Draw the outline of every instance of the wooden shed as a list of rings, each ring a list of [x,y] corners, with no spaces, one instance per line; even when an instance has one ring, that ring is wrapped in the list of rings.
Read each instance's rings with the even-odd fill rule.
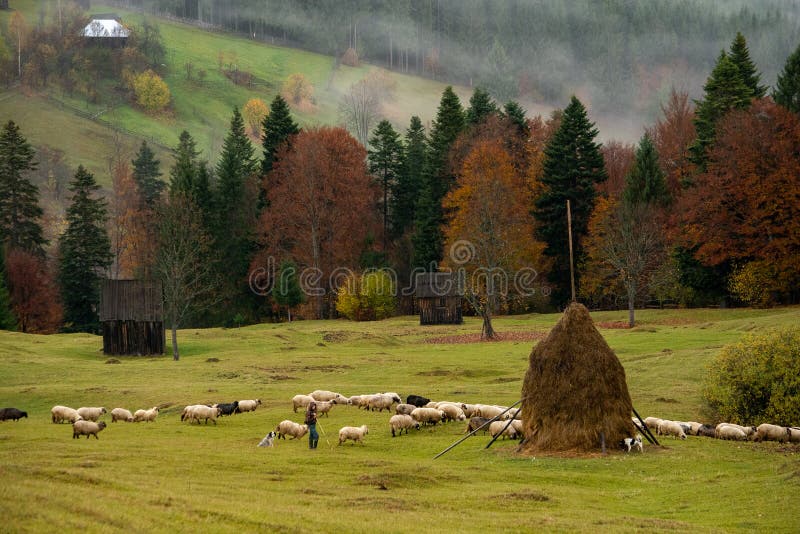
[[[102,324],[103,338],[103,350],[105,354],[122,355],[140,355],[163,354],[165,345],[165,333],[163,319],[163,310],[162,287],[160,281],[142,280],[120,280],[104,279],[101,284],[100,320]]]
[[[416,275],[415,286],[415,294],[420,316],[420,325],[449,324],[459,324],[463,323],[462,312],[462,303],[463,291],[457,275],[449,272],[439,272],[435,273],[420,273]]]

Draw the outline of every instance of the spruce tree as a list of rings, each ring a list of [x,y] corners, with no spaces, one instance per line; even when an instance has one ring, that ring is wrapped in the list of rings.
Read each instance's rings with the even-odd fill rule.
[[[397,239],[414,225],[416,210],[416,205],[424,179],[424,174],[427,155],[427,142],[423,125],[418,116],[412,116],[405,137],[402,158],[402,163],[395,191],[390,201],[390,218],[392,226],[392,238]]]
[[[480,88],[475,88],[469,102],[470,106],[466,112],[466,123],[469,125],[476,125],[482,122],[492,114],[498,112],[497,106],[490,96],[488,92]]]
[[[705,94],[703,100],[695,102],[696,106],[694,122],[697,134],[696,140],[690,147],[690,159],[704,171],[708,158],[707,151],[715,139],[717,122],[728,112],[733,109],[744,109],[749,106],[753,95],[752,90],[744,83],[738,68],[726,53],[722,51],[714,68],[704,87]]]
[[[381,185],[383,196],[382,204],[383,230],[383,252],[387,250],[387,241],[390,229],[390,214],[389,210],[390,200],[394,195],[401,170],[402,158],[402,145],[399,139],[399,135],[388,120],[382,120],[376,127],[369,142],[368,159],[370,172]]]
[[[737,67],[743,82],[750,89],[753,98],[763,98],[767,90],[766,86],[759,85],[760,79],[760,75],[750,57],[749,51],[744,37],[739,31],[731,45],[729,56],[731,60]]]
[[[596,195],[595,185],[607,179],[603,158],[599,144],[594,141],[599,132],[589,120],[585,108],[574,95],[563,113],[561,125],[545,148],[545,156],[541,181],[545,189],[535,202],[534,215],[538,223],[538,238],[546,244],[545,254],[554,259],[549,278],[552,287],[551,301],[560,308],[570,301],[570,264],[566,200],[571,202],[572,228],[575,267],[581,265],[583,258],[582,241],[588,230],[588,222],[594,206]],[[575,272],[576,289],[579,282],[579,271]]]
[[[245,181],[256,169],[257,164],[254,158],[254,149],[246,133],[244,122],[238,108],[234,107],[229,131],[224,141],[221,155],[216,167],[217,185],[217,198],[221,215],[226,216],[236,209],[243,198]],[[222,225],[227,225],[227,221],[221,221]]]
[[[639,204],[652,204],[663,205],[669,202],[669,194],[666,184],[665,175],[659,165],[658,156],[656,149],[649,134],[645,133],[636,151],[634,164],[625,179],[626,185],[623,194],[624,201],[631,206]]]
[[[10,119],[0,133],[0,241],[10,247],[27,251],[43,257],[45,240],[40,222],[43,212],[39,204],[39,190],[25,175],[36,168],[33,148],[21,134],[19,127]]]
[[[59,282],[64,309],[64,321],[69,331],[99,332],[99,285],[101,274],[111,265],[112,257],[110,241],[105,226],[107,218],[106,202],[96,195],[100,188],[95,181],[94,176],[80,165],[68,189],[72,192],[71,203],[66,212],[67,228],[59,241]]]
[[[261,170],[263,175],[268,174],[275,165],[277,152],[281,145],[292,135],[298,134],[300,130],[297,124],[292,119],[289,107],[284,99],[278,94],[271,103],[270,107],[270,111],[263,120],[262,125],[262,136],[263,158],[261,164]]]
[[[181,132],[178,145],[173,151],[174,157],[174,163],[170,171],[170,195],[174,196],[179,193],[188,194],[192,192],[197,171],[197,158],[200,154],[196,149],[196,143],[187,130]]]
[[[142,141],[140,148],[132,162],[133,172],[133,177],[136,182],[141,201],[144,206],[151,207],[157,202],[166,184],[158,178],[163,174],[160,171],[160,162],[148,145],[146,141]]]
[[[525,110],[520,105],[520,104],[514,101],[508,101],[504,107],[504,114],[507,119],[517,126],[521,134],[523,134],[526,138],[530,133],[530,129],[528,125]]]
[[[12,310],[12,306],[7,284],[7,278],[5,269],[4,252],[0,246],[0,330],[15,330],[17,326],[17,319]]]
[[[272,295],[276,303],[281,306],[286,306],[289,322],[292,322],[291,308],[305,302],[305,297],[299,282],[298,269],[293,261],[285,260],[280,263],[278,279],[274,283]]]
[[[413,255],[412,262],[414,266],[429,271],[437,271],[438,263],[442,257],[442,249],[444,245],[444,237],[441,231],[441,220],[442,214],[441,201],[437,202],[430,188],[430,183],[426,181],[423,186],[416,204],[415,231],[412,237]]]
[[[800,113],[800,44],[788,58],[783,69],[777,78],[777,82],[772,94],[774,101],[778,104],[796,113]]]

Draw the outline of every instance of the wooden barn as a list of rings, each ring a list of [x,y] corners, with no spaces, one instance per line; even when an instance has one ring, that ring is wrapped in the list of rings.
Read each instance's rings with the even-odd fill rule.
[[[111,355],[144,355],[163,354],[165,345],[165,333],[163,319],[162,287],[160,281],[140,280],[120,280],[104,279],[101,284],[100,320],[102,324],[104,353]]]
[[[420,273],[416,275],[415,286],[415,294],[420,316],[420,325],[459,324],[463,323],[462,314],[462,299],[463,295],[462,288],[457,275],[453,273],[439,272],[435,273]]]

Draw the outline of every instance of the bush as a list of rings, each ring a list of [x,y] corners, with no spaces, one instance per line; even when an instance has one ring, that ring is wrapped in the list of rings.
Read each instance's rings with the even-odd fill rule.
[[[343,285],[339,288],[337,297],[336,306],[337,311],[351,320],[363,321],[368,320],[379,320],[390,316],[394,313],[396,304],[395,293],[395,284],[388,272],[381,270],[376,271],[369,271],[361,275],[354,273],[348,277]]]
[[[133,80],[133,88],[137,104],[150,113],[162,110],[169,104],[171,96],[167,85],[153,70],[148,70],[136,76]]]
[[[711,364],[702,395],[715,415],[722,420],[749,425],[767,422],[786,426],[800,424],[800,329],[785,329],[760,335],[749,335],[736,344],[726,346]]]
[[[729,278],[729,288],[732,294],[748,305],[756,307],[767,307],[773,304],[773,294],[780,289],[777,284],[778,274],[773,266],[766,262],[753,261],[735,270]]]
[[[303,74],[296,73],[290,75],[284,83],[281,93],[285,100],[292,105],[297,106],[301,105],[303,102],[312,100],[314,92],[313,86]]]

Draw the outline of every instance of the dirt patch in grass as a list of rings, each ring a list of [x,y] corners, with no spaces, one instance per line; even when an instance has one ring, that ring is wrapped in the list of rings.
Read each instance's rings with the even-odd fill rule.
[[[440,476],[426,475],[404,472],[382,472],[384,473],[366,474],[362,474],[357,477],[356,482],[361,485],[373,486],[380,489],[387,490],[399,488],[415,488],[435,486],[445,480],[452,480],[456,478],[452,476]]]
[[[205,360],[208,363],[213,363],[221,361],[217,358],[213,357]]]
[[[506,383],[519,381],[524,377],[500,377],[491,381],[493,383]]]
[[[122,362],[119,360],[114,358],[110,358],[103,363],[108,364],[119,364]]]
[[[546,332],[503,332],[496,334],[495,338],[491,340],[482,340],[480,333],[476,333],[455,335],[441,336],[427,338],[421,341],[428,344],[462,344],[487,342],[485,343],[515,341],[537,341],[542,339],[546,336]]]
[[[368,339],[378,339],[379,336],[370,333],[343,331],[327,331],[322,333],[322,341],[331,343],[344,342]]]
[[[669,398],[659,397],[655,399],[656,402],[660,402],[670,404],[677,404],[679,401],[675,399]]]
[[[343,502],[345,507],[366,508],[375,510],[404,511],[416,510],[419,506],[412,501],[407,501],[402,499],[383,497],[376,497],[372,498],[366,498],[350,499]]]
[[[533,490],[534,491],[520,492],[515,492],[495,495],[491,498],[505,502],[509,500],[531,502],[545,502],[550,501],[550,497],[543,493]]]
[[[604,322],[596,322],[595,324],[598,328],[611,329],[629,329],[630,327],[628,322],[624,321],[606,321]]]

